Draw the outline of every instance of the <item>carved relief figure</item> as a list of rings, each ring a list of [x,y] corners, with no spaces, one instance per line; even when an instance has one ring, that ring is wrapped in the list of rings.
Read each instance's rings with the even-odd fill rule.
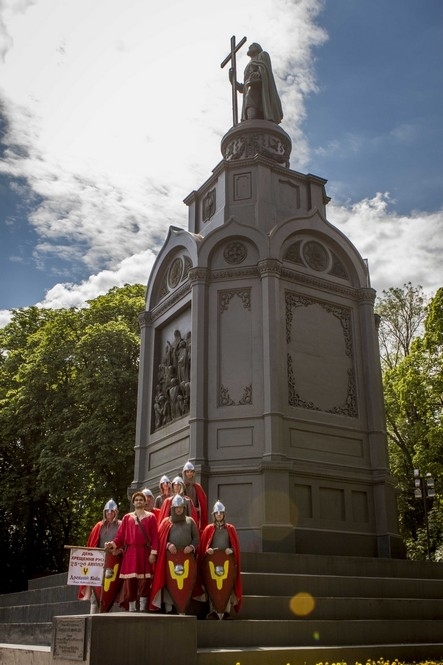
[[[158,369],[156,380],[156,388],[153,405],[154,417],[154,430],[159,428],[189,412],[190,396],[190,366],[191,332],[188,332],[184,340],[179,330],[174,330],[174,340],[166,342]]]

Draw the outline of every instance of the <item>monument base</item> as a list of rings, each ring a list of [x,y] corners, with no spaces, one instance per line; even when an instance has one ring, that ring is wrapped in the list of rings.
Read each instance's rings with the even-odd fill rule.
[[[163,663],[166,655],[169,662],[195,663],[197,647],[196,616],[167,616],[158,614],[126,613],[115,612],[107,614],[65,616],[53,617],[53,641],[52,645],[53,665],[72,665],[74,661],[91,665],[139,665],[145,662]]]

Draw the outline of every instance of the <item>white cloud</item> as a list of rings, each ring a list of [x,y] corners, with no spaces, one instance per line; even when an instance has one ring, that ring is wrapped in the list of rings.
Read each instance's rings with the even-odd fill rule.
[[[227,69],[219,68],[228,51],[233,19],[239,31],[238,40],[246,33],[251,41],[258,41],[270,52],[286,109],[285,127],[297,142],[297,169],[307,162],[309,150],[301,126],[305,114],[304,98],[316,90],[311,50],[327,38],[314,21],[322,6],[321,0],[258,0],[244,3],[228,0],[219,6],[199,0],[186,4],[178,1],[148,6],[140,0],[109,0],[37,0],[31,4],[22,3],[22,13],[7,12],[8,25],[3,28],[12,36],[0,77],[8,130],[5,140],[9,146],[0,165],[1,172],[25,180],[39,202],[28,219],[40,238],[34,250],[34,259],[43,270],[47,259],[55,257],[81,264],[90,272],[115,271],[124,258],[159,246],[170,224],[186,226],[187,212],[181,200],[206,179],[220,158],[220,139],[231,125],[230,92]],[[247,60],[245,46],[237,55],[239,79]]]
[[[393,287],[401,287],[405,282],[413,281],[414,285],[421,285],[430,295],[443,285],[443,269],[441,259],[443,252],[443,237],[441,233],[443,222],[443,210],[431,213],[423,213],[417,212],[407,216],[389,212],[389,193],[377,193],[371,198],[366,198],[352,206],[328,204],[328,220],[348,236],[363,257],[368,259],[372,285],[381,296],[381,290]]]
[[[114,270],[105,270],[91,276],[81,284],[59,283],[48,291],[43,301],[36,304],[40,307],[55,309],[67,307],[83,307],[87,301],[92,299],[114,287],[120,287],[126,284],[146,283],[155,259],[155,254],[149,250],[146,250],[123,260]]]
[[[314,52],[328,37],[318,23],[324,0],[226,0],[220,4],[199,0],[148,3],[139,0],[70,0],[0,1],[0,95],[8,123],[6,141],[8,148],[0,165],[0,172],[25,180],[36,200],[28,220],[38,235],[33,257],[42,270],[53,257],[64,258],[64,276],[39,303],[46,307],[80,306],[113,286],[147,281],[155,253],[165,239],[169,225],[187,227],[187,209],[181,201],[208,178],[213,168],[221,160],[220,140],[232,123],[227,67],[221,71],[220,64],[228,52],[231,33],[259,42],[270,53],[285,114],[283,126],[294,142],[292,168],[303,171],[310,159],[310,146],[303,129],[306,98],[317,93]],[[437,255],[429,247],[443,248],[437,232],[443,213],[402,217],[390,212],[386,195],[377,194],[354,205],[328,206],[328,218],[348,235],[369,262],[373,285],[379,290],[410,280],[413,273],[424,287],[435,290],[442,277]],[[369,150],[372,139],[350,134],[322,149],[325,155]],[[415,127],[404,124],[393,129],[383,140],[407,142],[414,140]],[[237,55],[239,79],[247,60],[245,46]],[[90,275],[76,281],[75,274]]]

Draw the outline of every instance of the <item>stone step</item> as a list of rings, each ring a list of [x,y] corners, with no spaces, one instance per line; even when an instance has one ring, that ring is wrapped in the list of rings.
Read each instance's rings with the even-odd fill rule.
[[[82,602],[78,601],[67,601],[61,602],[26,605],[16,605],[0,608],[0,638],[3,631],[3,627],[5,623],[33,623],[50,622],[54,616],[62,615],[89,614],[90,608],[90,603],[86,601]]]
[[[63,573],[58,573],[40,577],[31,579],[28,582],[28,590],[47,588],[55,586],[59,586],[66,585],[67,579],[67,572],[61,572]]]
[[[243,620],[264,620],[272,618],[272,620],[314,620],[325,619],[346,620],[355,619],[362,620],[385,619],[422,619],[443,620],[443,599],[387,598],[328,598],[322,597],[316,598],[313,610],[306,616],[296,615],[290,608],[291,596],[265,596],[255,595],[253,596],[244,596],[241,612],[234,617]],[[0,608],[0,636],[3,635],[5,623],[38,623],[52,621],[53,616],[89,614],[89,602],[68,601],[63,603],[48,603],[40,605],[28,605]],[[119,611],[116,606],[113,611]]]
[[[290,663],[299,663],[305,665],[315,665],[322,662],[349,663],[384,660],[393,662],[396,658],[401,662],[421,662],[432,660],[440,660],[443,652],[443,643],[429,645],[421,643],[417,644],[395,644],[348,646],[284,647],[259,647],[247,649],[199,649],[196,654],[196,659],[194,665],[233,665],[237,663],[244,665],[286,665]],[[53,665],[53,657],[49,647],[41,647],[9,644],[5,645],[0,644],[0,664],[5,665]]]
[[[439,563],[427,561],[413,561],[404,559],[390,559],[362,557],[331,556],[289,553],[285,554],[277,553],[261,553],[244,552],[241,556],[241,563],[242,571],[249,572],[278,573],[289,573],[348,576],[417,578],[424,579],[443,579],[443,566]]]
[[[337,575],[309,575],[300,573],[246,572],[242,572],[243,589],[245,595],[280,596],[286,596],[290,593],[294,595],[301,591],[309,593],[315,597],[333,596],[338,597],[371,597],[386,598],[390,597],[405,598],[443,598],[443,579],[404,578],[396,577],[381,578],[375,577],[341,577]],[[78,587],[65,585],[53,586],[8,594],[0,595],[0,622],[4,620],[2,609],[17,606],[40,605],[40,604],[77,602]],[[77,613],[83,613],[80,608]]]
[[[404,643],[440,643],[442,639],[442,627],[440,621],[428,620],[410,620],[394,619],[389,621],[383,620],[348,620],[344,621],[328,620],[301,620],[283,621],[261,620],[201,621],[197,622],[197,644],[199,649],[209,648],[214,649],[264,647],[281,647],[343,645],[358,645]]]
[[[303,619],[308,620],[328,619],[332,617],[337,620],[362,619],[384,619],[389,620],[393,618],[414,619],[432,619],[443,620],[443,599],[413,598],[356,598],[316,597],[313,610]],[[249,618],[262,620],[272,617],[273,620],[290,620],[301,619],[290,609],[291,596],[273,596],[249,595],[243,597],[242,608],[237,618],[244,619]]]
[[[390,597],[407,598],[438,598],[443,597],[443,580],[421,579],[417,578],[346,577],[323,575],[253,573],[242,573],[243,593],[247,595],[254,595],[258,593],[266,596],[296,594],[300,592],[310,593],[314,597],[326,596],[343,597],[373,597],[386,598]]]
[[[63,602],[76,600],[78,592],[78,586],[68,586],[66,583],[62,585],[52,586],[7,594],[0,595],[0,608],[16,605],[36,605],[47,602]]]
[[[436,644],[392,644],[349,646],[282,647],[258,647],[246,649],[198,649],[196,665],[234,665],[238,663],[242,665],[286,665],[290,664],[315,665],[319,663],[348,663],[348,665],[370,661],[378,662],[381,660],[393,662],[397,659],[401,662],[420,662],[441,660],[441,655],[443,651],[443,642]],[[17,665],[29,665],[26,663],[17,663]]]

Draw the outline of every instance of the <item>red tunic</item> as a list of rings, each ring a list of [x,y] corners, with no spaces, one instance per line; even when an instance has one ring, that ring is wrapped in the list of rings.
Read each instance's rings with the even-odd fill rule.
[[[226,523],[225,526],[228,532],[230,547],[233,551],[234,556],[236,563],[236,578],[234,584],[234,592],[237,599],[237,603],[234,607],[235,611],[239,612],[242,602],[241,562],[240,547],[237,533],[235,528],[232,524]],[[211,546],[212,539],[216,528],[214,524],[211,524],[206,526],[201,535],[201,539],[199,549],[199,569],[201,569],[201,565],[204,557],[207,551]]]
[[[147,547],[145,534],[135,519],[135,513],[126,514],[123,518],[121,524],[115,537],[114,541],[118,548],[124,548],[124,553],[123,560],[120,572],[120,578],[130,578],[135,577],[140,579],[152,577],[153,571],[153,567],[149,560],[149,556],[152,550],[157,552],[159,546],[157,520],[153,514],[145,511],[145,516],[141,518],[141,522],[147,535],[149,542],[149,547]]]

